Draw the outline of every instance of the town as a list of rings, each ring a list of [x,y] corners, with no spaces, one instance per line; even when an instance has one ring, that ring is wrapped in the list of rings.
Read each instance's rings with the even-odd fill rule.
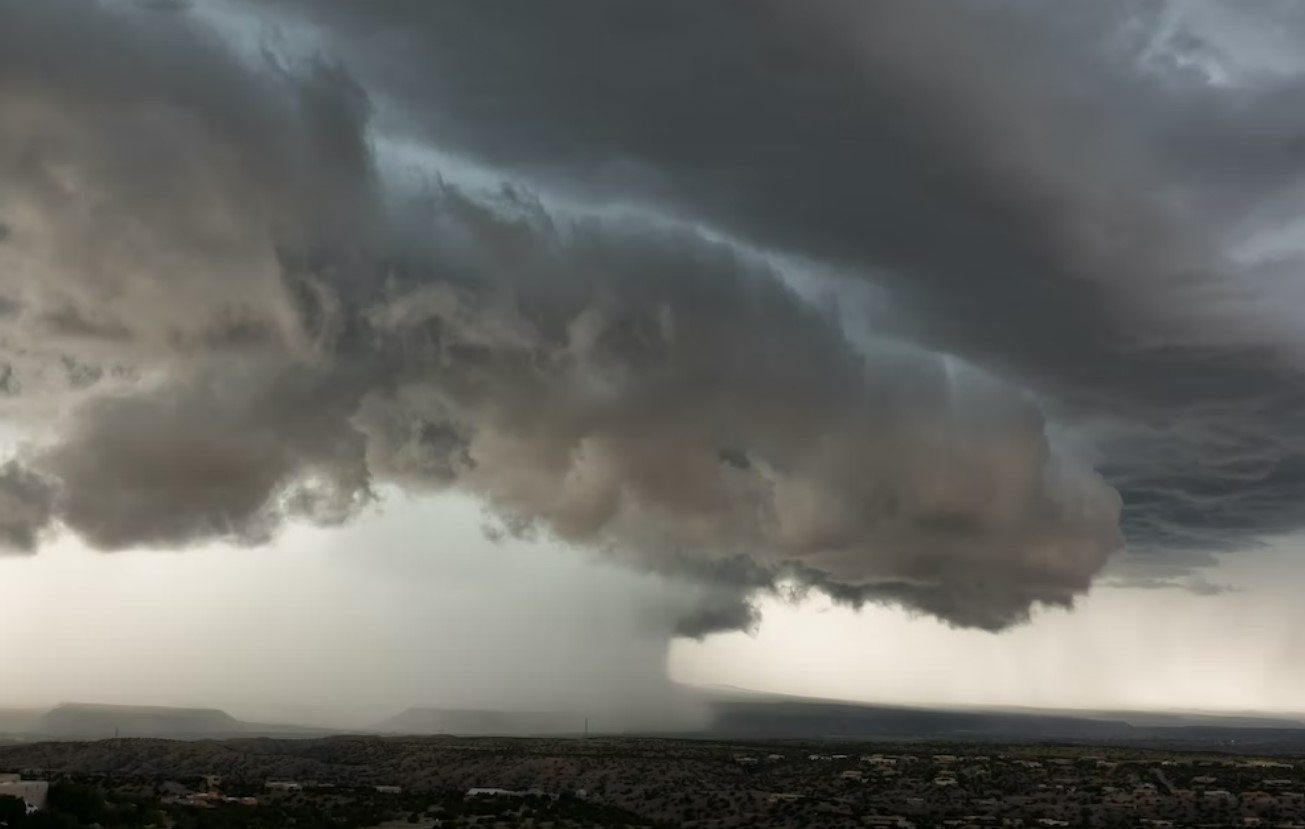
[[[202,741],[132,740],[36,744],[0,748],[0,768],[22,766],[0,780],[0,798],[13,797],[15,808],[0,808],[0,824],[9,828],[142,827],[320,826],[325,827],[577,827],[642,826],[706,829],[828,827],[1203,827],[1252,826],[1305,829],[1305,762],[1293,759],[1119,748],[1025,745],[738,743],[643,738],[517,739],[444,737]]]

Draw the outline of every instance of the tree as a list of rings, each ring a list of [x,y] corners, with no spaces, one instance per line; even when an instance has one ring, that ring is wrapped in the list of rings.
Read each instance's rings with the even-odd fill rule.
[[[0,825],[12,829],[22,826],[26,820],[27,814],[25,801],[21,798],[5,795],[0,795]]]
[[[56,783],[50,787],[47,802],[48,808],[71,815],[80,823],[88,825],[101,822],[105,815],[106,809],[105,799],[100,791],[92,786],[69,783]]]

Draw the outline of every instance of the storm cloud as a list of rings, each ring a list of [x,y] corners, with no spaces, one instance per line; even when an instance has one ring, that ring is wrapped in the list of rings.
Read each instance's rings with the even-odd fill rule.
[[[297,3],[216,5],[232,18],[77,0],[48,4],[0,0],[0,313],[0,338],[17,456],[3,475],[0,532],[17,549],[63,527],[102,549],[267,542],[286,521],[346,522],[390,485],[418,493],[457,488],[480,499],[502,532],[542,532],[631,566],[700,581],[705,599],[676,624],[685,636],[756,625],[756,592],[816,589],[845,602],[890,601],[961,625],[998,629],[1024,620],[1037,604],[1069,606],[1124,545],[1153,556],[1225,549],[1297,527],[1299,348],[1280,300],[1292,253],[1266,254],[1262,235],[1289,213],[1298,153],[1297,86],[1271,75],[1221,87],[1183,61],[1163,4],[1107,3],[1050,20],[1035,4],[712,4]],[[240,42],[243,13],[311,36],[311,49]]]
[[[758,244],[843,266],[849,277],[871,280],[890,300],[866,311],[878,330],[964,357],[1035,393],[1054,419],[1087,433],[1093,460],[1123,495],[1123,525],[1133,550],[1227,550],[1298,527],[1301,486],[1301,339],[1298,333],[1301,175],[1305,168],[1301,68],[1286,47],[1305,36],[1300,10],[1278,3],[1246,16],[1216,6],[1127,0],[1063,9],[1017,0],[967,3],[639,4],[632,11],[579,0],[564,8],[509,9],[507,4],[324,4],[328,26],[361,26],[368,36],[342,43],[391,96],[394,123],[493,164],[604,200],[643,199]]]

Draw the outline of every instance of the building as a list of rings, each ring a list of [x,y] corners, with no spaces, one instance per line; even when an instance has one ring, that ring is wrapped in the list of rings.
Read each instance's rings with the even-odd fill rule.
[[[14,797],[23,800],[26,805],[28,815],[44,808],[47,800],[49,785],[48,781],[23,781],[20,775],[12,774],[0,775],[0,796]]]

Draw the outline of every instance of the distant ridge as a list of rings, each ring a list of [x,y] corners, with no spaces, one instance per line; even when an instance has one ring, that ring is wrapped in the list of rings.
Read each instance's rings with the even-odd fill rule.
[[[1246,750],[1252,747],[1305,750],[1305,721],[1290,715],[1264,716],[1248,713],[1089,711],[1064,711],[1037,709],[881,705],[773,694],[737,688],[696,688],[712,719],[702,727],[672,735],[732,739],[822,739],[896,741],[931,740],[1019,741],[1218,747]],[[0,740],[37,741],[95,740],[116,737],[204,740],[250,737],[304,738],[361,733],[359,729],[335,729],[243,722],[220,709],[67,703],[47,711],[0,708]],[[375,725],[364,732],[392,736],[521,737],[570,737],[587,732],[584,712],[413,707]]]
[[[499,736],[535,736],[577,734],[585,731],[584,715],[556,712],[514,711],[414,707],[384,721],[376,727],[381,733],[416,735]]]
[[[741,689],[715,687],[703,690],[714,718],[706,733],[726,739],[964,740],[1011,741],[1058,741],[1095,743],[1232,745],[1238,743],[1305,744],[1305,722],[1288,717],[1175,712],[1065,711],[1046,709],[959,707],[950,708],[882,705],[751,692]]]
[[[190,736],[236,734],[244,730],[242,723],[220,709],[180,708],[75,703],[65,703],[52,708],[36,721],[34,730],[44,735],[60,737],[92,738],[117,736],[132,737],[164,737],[178,735]]]
[[[943,706],[861,702],[754,690],[735,686],[717,684],[692,686],[712,710],[715,720],[707,730],[718,735],[777,737],[853,736],[860,738],[908,738],[941,739],[998,735],[1017,739],[1166,738],[1183,733],[1228,736],[1239,730],[1254,738],[1256,731],[1293,732],[1305,740],[1305,716],[1295,714],[1182,710],[1163,711],[1060,709],[1011,706]]]
[[[57,706],[31,719],[25,728],[13,732],[41,739],[76,740],[129,737],[181,739],[225,738],[243,736],[316,736],[331,733],[326,730],[287,725],[274,725],[244,722],[219,709],[75,703],[66,703]]]

